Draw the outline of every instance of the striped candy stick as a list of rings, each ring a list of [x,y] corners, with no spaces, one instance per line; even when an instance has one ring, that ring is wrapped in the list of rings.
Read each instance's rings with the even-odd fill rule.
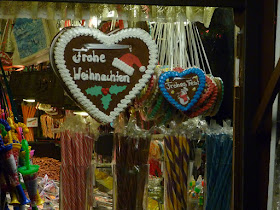
[[[76,132],[74,133],[73,146],[75,157],[74,168],[75,172],[74,177],[75,175],[75,185],[73,185],[76,193],[75,199],[76,199],[75,203],[76,209],[82,209],[81,205],[82,201],[82,197],[81,199],[82,193],[81,183],[82,179],[82,169],[83,171],[82,162],[83,154],[80,154],[81,141],[79,132]]]
[[[92,206],[94,201],[93,200],[93,185],[92,187],[93,179],[93,172],[91,166],[92,155],[94,139],[91,136],[87,135],[85,136],[86,148],[86,164],[88,169],[88,173],[86,173],[90,176],[87,178],[90,178],[86,180],[87,186],[86,184],[87,190],[87,195],[86,193],[87,203],[91,206]]]
[[[65,157],[63,162],[62,163],[62,175],[66,178],[62,178],[63,186],[63,195],[64,201],[63,205],[64,209],[70,209],[72,208],[71,197],[72,196],[71,191],[71,184],[69,184],[71,180],[70,178],[71,168],[69,168],[70,164],[70,160],[71,152],[69,134],[68,136],[67,131],[65,131],[64,133],[63,131],[62,146],[63,146],[62,149],[64,154],[63,156]]]
[[[182,180],[183,188],[182,186],[183,190],[184,199],[186,204],[188,203],[188,157],[189,151],[188,142],[185,135],[180,135],[180,143],[182,158],[182,167],[181,165],[182,174],[183,182]]]
[[[81,209],[85,210],[86,198],[86,176],[88,168],[87,161],[86,162],[87,157],[86,150],[86,140],[84,134],[85,133],[80,132],[79,135],[80,142],[79,146],[79,150],[81,154],[81,165],[82,167],[80,180],[81,184],[81,201],[82,201],[81,205]]]
[[[171,170],[170,163],[169,159],[167,155],[167,150],[166,146],[164,146],[164,150],[165,164],[165,176],[167,187],[166,185],[167,193],[167,199],[166,197],[167,205],[168,209],[173,210],[174,208],[174,196],[172,186],[171,178],[172,174]]]
[[[181,205],[182,207],[180,200],[181,200],[180,197],[177,185],[181,184],[176,182],[178,176],[176,173],[175,164],[174,155],[173,157],[173,152],[172,143],[174,140],[173,136],[167,136],[165,139],[166,153],[168,158],[169,164],[170,162],[171,173],[171,177],[170,181],[172,182],[173,190],[175,195],[174,198],[175,209],[181,209]]]
[[[73,185],[75,193],[75,197],[73,197],[75,200],[75,207],[76,209],[80,209],[81,197],[81,188],[80,184],[81,170],[80,162],[79,145],[79,136],[78,132],[74,132],[72,136],[73,136],[72,141],[73,153],[74,159],[73,166],[74,172],[73,177],[74,175],[75,185],[73,182]]]
[[[62,203],[66,205],[67,201],[67,196],[65,190],[65,181],[64,181],[66,178],[65,172],[66,170],[64,169],[65,163],[65,158],[66,160],[65,153],[64,136],[64,132],[62,132],[61,137],[60,144],[61,142],[61,169],[60,167],[61,171],[61,175],[60,180],[62,187]]]
[[[189,139],[187,139],[186,135],[184,135],[182,136],[183,142],[182,140],[183,144],[183,150],[182,148],[183,157],[183,165],[184,171],[187,177],[188,173],[188,169],[189,171],[188,165],[189,161],[190,149],[190,143]],[[185,178],[187,178],[186,176]],[[187,185],[188,187],[188,184]]]
[[[67,177],[65,167],[66,155],[65,150],[65,136],[63,131],[61,134],[61,142],[60,140],[61,146],[61,175],[60,179],[62,187],[62,197],[63,209],[68,208],[70,207],[66,205],[69,203],[67,201],[68,196],[66,192],[68,192],[66,184]]]
[[[74,196],[75,196],[76,192],[75,191],[75,170],[74,166],[75,158],[75,152],[73,144],[74,135],[73,138],[72,138],[70,130],[67,130],[66,132],[68,149],[67,151],[69,159],[68,163],[69,171],[69,184],[68,182],[70,189],[70,203],[71,209],[75,209],[76,207],[75,200],[76,200]]]
[[[178,142],[179,146],[179,155],[180,163],[179,167],[180,171],[180,177],[181,189],[183,204],[184,204],[183,208],[186,209],[187,207],[187,202],[186,195],[187,197],[187,192],[185,188],[184,172],[183,165],[183,155],[182,151],[183,147],[182,136],[180,133],[177,137]]]
[[[176,172],[176,185],[177,191],[179,195],[178,199],[180,199],[181,204],[181,208],[185,208],[183,207],[187,205],[184,202],[183,195],[184,197],[181,185],[181,170],[180,165],[181,167],[182,161],[180,159],[180,151],[179,138],[178,134],[177,134],[172,137],[173,139],[173,141],[171,143],[173,152],[174,160],[174,164]]]
[[[180,176],[177,173],[175,166],[176,165],[175,161],[174,152],[174,136],[170,136],[169,142],[170,144],[171,158],[172,159],[171,166],[172,177],[173,189],[175,195],[174,196],[174,200],[176,200],[177,206],[176,208],[179,209],[181,209],[182,205],[180,197],[180,191],[178,190],[178,186],[179,184],[177,178]]]

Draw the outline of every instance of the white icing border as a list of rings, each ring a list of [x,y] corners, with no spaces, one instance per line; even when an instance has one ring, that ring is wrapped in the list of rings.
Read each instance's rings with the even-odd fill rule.
[[[65,84],[74,97],[83,107],[90,115],[96,118],[103,123],[109,123],[113,121],[128,105],[136,96],[146,84],[153,73],[157,63],[158,51],[157,45],[148,33],[142,29],[136,28],[124,29],[117,33],[110,36],[105,35],[100,30],[83,27],[76,27],[67,30],[60,36],[55,45],[54,49],[54,59],[58,69],[58,71]],[[64,52],[67,45],[71,40],[81,35],[86,36],[92,36],[96,39],[103,43],[108,45],[112,45],[117,43],[124,39],[129,38],[137,38],[142,40],[146,44],[149,51],[149,63],[145,72],[142,77],[139,81],[125,97],[120,102],[114,110],[110,112],[110,115],[107,115],[99,110],[81,91],[75,83],[70,73],[66,66],[66,62],[64,58]]]

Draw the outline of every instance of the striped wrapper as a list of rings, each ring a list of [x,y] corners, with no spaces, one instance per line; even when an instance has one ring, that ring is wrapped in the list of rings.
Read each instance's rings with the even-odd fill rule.
[[[67,139],[67,137],[66,132],[62,132],[61,137],[61,155],[62,159],[61,172],[61,177],[62,191],[62,195],[63,209],[71,209],[71,202],[70,204],[71,196],[70,188],[71,186],[69,185],[70,179],[69,173],[68,162],[69,160],[67,156],[68,152],[66,152],[68,148],[67,147],[67,146],[69,139]]]
[[[81,132],[78,133],[79,139],[79,146],[78,150],[80,154],[81,159],[80,166],[81,167],[80,174],[80,180],[81,198],[80,202],[81,202],[79,206],[80,206],[80,209],[85,209],[86,199],[86,174],[88,166],[87,167],[86,161],[87,157],[86,150],[86,140],[83,133]]]
[[[94,147],[94,138],[90,137],[92,136],[85,135],[86,148],[85,153],[86,151],[86,163],[87,167],[86,176],[88,175],[89,177],[90,178],[85,181],[87,181],[86,186],[87,192],[86,196],[87,202],[90,206],[93,206],[94,205],[93,188],[92,183],[93,185],[93,174],[94,172],[91,167],[92,154]]]
[[[181,203],[181,208],[184,209],[186,208],[186,204],[184,198],[183,190],[182,185],[183,184],[182,181],[182,162],[183,164],[181,157],[182,157],[181,153],[181,149],[179,141],[179,135],[175,135],[172,142],[171,142],[173,150],[174,160],[175,167],[176,173],[176,187],[178,192],[180,196],[179,198]]]
[[[174,141],[173,137],[169,136],[165,137],[165,144],[167,157],[167,161],[170,163],[171,173],[171,178],[169,183],[167,184],[171,184],[173,186],[172,188],[175,195],[174,199],[174,203],[175,209],[181,209],[182,204],[181,201],[182,200],[181,197],[180,191],[178,190],[180,186],[180,182],[177,181],[179,176],[178,175],[175,168],[175,162],[173,152],[172,142]]]
[[[164,147],[165,159],[167,182],[167,204],[169,209],[187,209],[188,193],[188,168],[189,154],[190,150],[189,143],[185,135],[178,135],[171,136],[165,136],[164,141],[165,142]],[[170,207],[170,203],[174,205]]]
[[[68,130],[61,133],[61,155],[62,159],[61,174],[62,192],[63,210],[70,210],[74,209],[85,210],[87,201],[87,173],[91,164],[92,153],[94,144],[94,140],[92,137],[88,136],[81,132],[77,132],[75,133]]]
[[[190,151],[189,142],[186,137],[185,135],[180,135],[179,139],[180,143],[182,159],[182,164],[181,168],[182,172],[182,176],[183,182],[182,180],[183,188],[183,192],[184,198],[186,205],[188,202],[188,167],[189,155]]]
[[[74,196],[76,193],[74,188],[75,186],[75,173],[73,165],[74,165],[74,154],[73,140],[71,136],[71,133],[68,129],[66,132],[66,139],[67,147],[66,153],[67,151],[68,161],[67,165],[69,168],[68,172],[69,174],[69,181],[68,183],[70,187],[70,202],[71,209],[75,209],[75,201]]]

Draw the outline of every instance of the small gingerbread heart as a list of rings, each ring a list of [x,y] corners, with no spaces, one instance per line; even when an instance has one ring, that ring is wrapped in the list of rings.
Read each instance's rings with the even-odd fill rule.
[[[182,72],[181,73],[173,71],[169,71],[161,74],[159,80],[159,87],[165,98],[173,105],[178,109],[184,112],[190,110],[199,99],[204,89],[206,82],[206,78],[204,73],[201,69],[193,67]]]

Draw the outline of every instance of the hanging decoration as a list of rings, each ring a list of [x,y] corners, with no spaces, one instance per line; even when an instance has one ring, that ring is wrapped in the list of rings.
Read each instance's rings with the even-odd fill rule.
[[[117,19],[139,21],[157,21],[159,16],[163,22],[174,22],[179,20],[183,22],[189,20],[193,22],[197,21],[202,23],[208,28],[215,9],[214,7],[192,7],[180,6],[172,7],[168,6],[136,5],[103,4],[89,3],[81,3],[49,2],[43,2],[1,1],[0,4],[0,19],[17,18],[42,19],[55,20],[67,20],[71,19],[78,20],[84,20],[88,21],[93,15],[101,19]],[[19,12],[18,8],[22,8]]]
[[[162,74],[159,79],[159,87],[162,92],[164,97],[173,105],[178,109],[184,111],[188,111],[199,99],[204,89],[206,81],[205,75],[201,69],[195,68],[191,68],[180,73],[173,71],[166,72]]]
[[[63,82],[70,95],[92,116],[103,123],[112,122],[115,117],[126,108],[131,101],[136,96],[149,80],[152,74],[157,61],[157,48],[148,33],[140,29],[126,29],[114,35],[108,36],[95,29],[84,28],[70,28],[59,34],[57,39],[53,42],[50,56],[52,61],[52,66]]]

